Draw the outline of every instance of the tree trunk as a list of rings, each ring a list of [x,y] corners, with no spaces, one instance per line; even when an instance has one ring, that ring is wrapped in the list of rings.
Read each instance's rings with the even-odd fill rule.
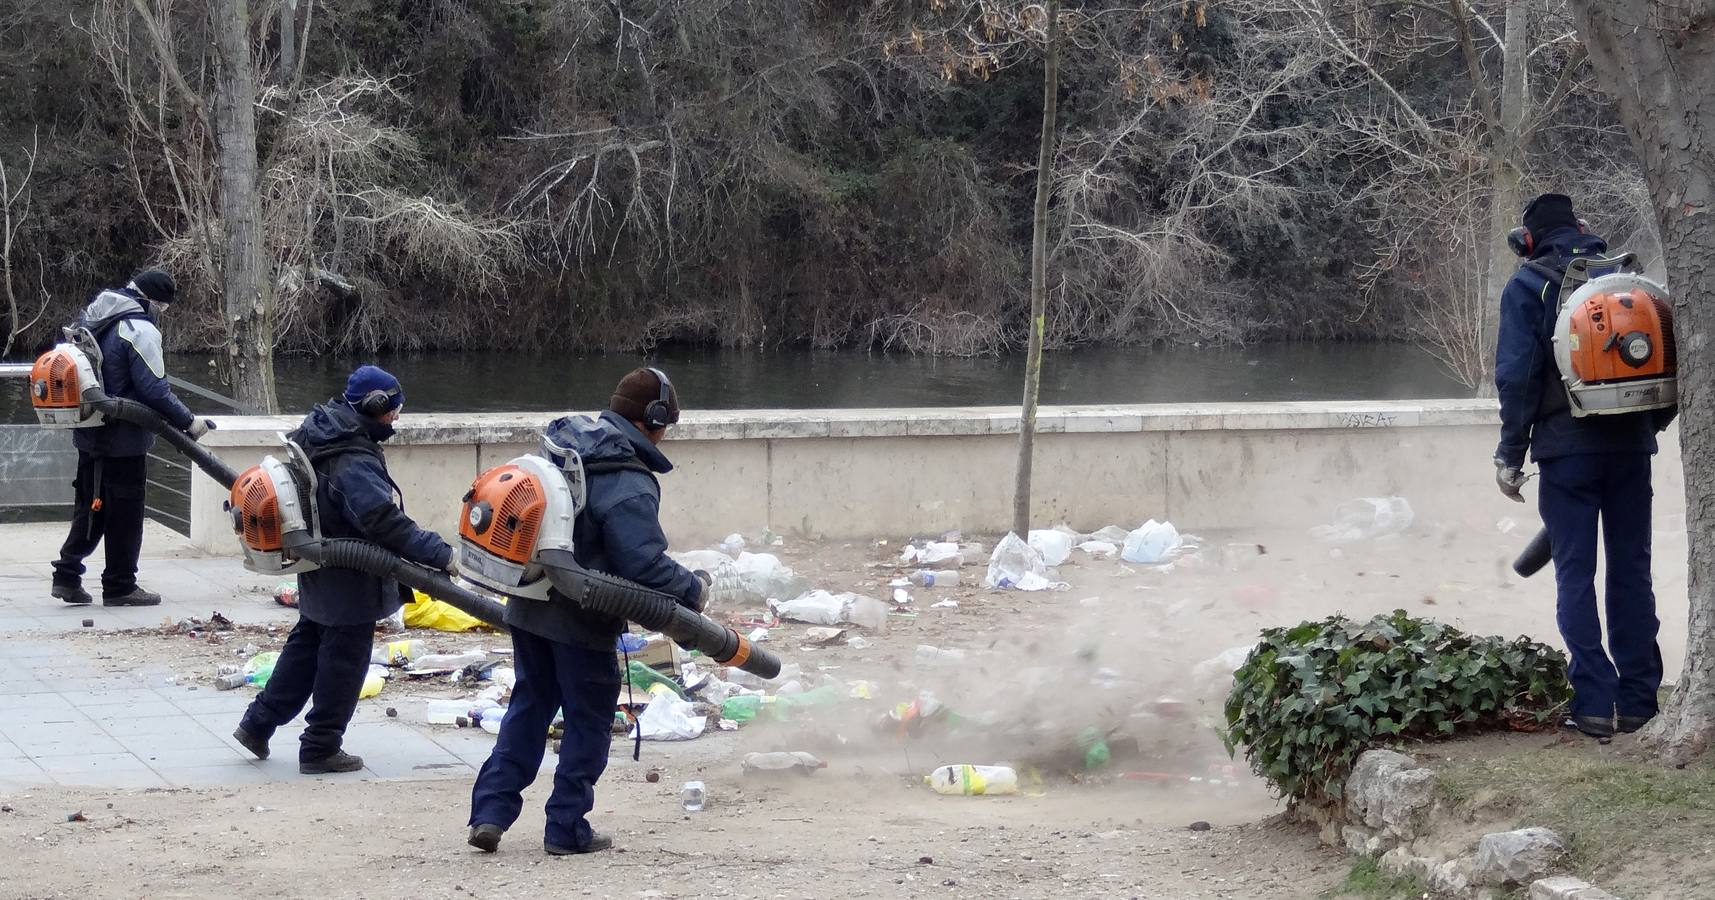
[[[1058,0],[1047,0],[1043,106],[1033,226],[1030,327],[1015,484],[1013,530],[1021,537],[1027,536],[1030,527],[1033,444],[1040,388],[1046,300],[1046,253],[1049,199],[1052,187],[1055,149],[1059,55]]]
[[[1686,659],[1680,678],[1664,711],[1644,735],[1645,740],[1670,759],[1683,760],[1704,753],[1715,739],[1715,368],[1708,354],[1715,329],[1710,299],[1715,292],[1715,189],[1709,162],[1715,151],[1715,7],[1709,0],[1674,6],[1639,0],[1573,0],[1572,6],[1599,80],[1617,99],[1621,119],[1630,133],[1647,182],[1658,221],[1674,304],[1680,392],[1680,430],[1689,548],[1688,590],[1690,605]]]
[[[1490,236],[1487,261],[1486,294],[1480,306],[1482,311],[1479,347],[1482,354],[1482,376],[1479,387],[1484,396],[1494,396],[1494,349],[1498,338],[1499,299],[1516,268],[1516,261],[1507,245],[1506,236],[1516,224],[1522,205],[1520,171],[1517,164],[1522,148],[1521,138],[1529,96],[1528,81],[1528,12],[1524,0],[1507,0],[1504,38],[1504,59],[1498,119],[1490,134]]]
[[[220,269],[227,334],[228,371],[235,398],[262,413],[277,413],[271,350],[273,345],[271,287],[261,250],[258,162],[255,116],[256,79],[251,57],[248,0],[215,0],[210,11],[219,59],[215,90],[219,201],[224,240]]]
[[[279,62],[277,83],[290,85],[294,80],[297,57],[297,0],[282,0],[279,12]]]

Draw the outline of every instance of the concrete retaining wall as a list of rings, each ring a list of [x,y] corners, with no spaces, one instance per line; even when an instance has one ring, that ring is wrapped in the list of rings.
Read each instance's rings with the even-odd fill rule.
[[[1083,530],[1165,517],[1186,529],[1298,529],[1326,521],[1336,504],[1352,497],[1403,495],[1422,517],[1491,523],[1508,514],[1534,529],[1534,509],[1509,504],[1493,489],[1492,455],[1498,432],[1497,407],[1485,401],[1410,401],[1045,407],[1039,415],[1033,490],[1034,523],[1065,522]],[[821,538],[902,537],[959,528],[974,533],[1005,531],[1010,522],[1018,421],[1017,410],[997,408],[689,412],[662,447],[678,468],[663,479],[664,519],[670,539],[680,547],[767,527],[786,534]],[[550,414],[409,414],[387,447],[389,465],[415,518],[447,535],[455,534],[460,498],[477,472],[531,449]],[[296,426],[296,418],[224,417],[204,442],[237,468],[248,467],[277,446],[277,434]],[[226,493],[199,472],[193,484],[191,539],[211,552],[235,552],[237,546],[221,508]],[[1657,518],[1682,521],[1683,493],[1675,433],[1669,432],[1656,466]]]

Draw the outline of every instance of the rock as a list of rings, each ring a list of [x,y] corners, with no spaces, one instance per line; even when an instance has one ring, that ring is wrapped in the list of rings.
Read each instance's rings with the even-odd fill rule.
[[[1409,841],[1417,837],[1433,802],[1434,774],[1411,757],[1389,750],[1371,750],[1360,757],[1345,787],[1347,819],[1401,841]]]
[[[1566,847],[1559,835],[1547,828],[1533,827],[1512,831],[1487,834],[1480,839],[1475,860],[1474,879],[1477,884],[1501,886],[1513,884],[1528,884],[1551,873],[1566,854]]]
[[[1382,872],[1393,877],[1423,879],[1429,869],[1429,859],[1413,856],[1407,847],[1399,846],[1384,853],[1379,859],[1377,865]]]
[[[1531,884],[1528,894],[1529,900],[1618,900],[1615,896],[1575,877],[1567,876],[1558,876],[1536,880]]]
[[[1371,829],[1362,826],[1346,825],[1342,830],[1343,845],[1352,853],[1372,858],[1383,852],[1385,842],[1383,837]]]
[[[1449,894],[1462,895],[1469,891],[1473,883],[1474,862],[1470,857],[1462,857],[1435,866],[1430,870],[1426,879],[1428,886],[1435,891]]]
[[[1189,830],[1196,832],[1205,832],[1211,830],[1211,823],[1199,820],[1192,823],[1188,826]]]

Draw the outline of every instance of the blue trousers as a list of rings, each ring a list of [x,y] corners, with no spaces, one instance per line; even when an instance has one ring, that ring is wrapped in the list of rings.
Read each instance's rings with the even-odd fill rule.
[[[577,850],[589,845],[594,833],[586,818],[594,805],[594,785],[607,766],[612,724],[620,687],[620,671],[614,652],[593,650],[553,641],[516,628],[512,630],[516,683],[494,749],[479,773],[473,789],[470,825],[493,824],[509,829],[522,811],[522,791],[534,781],[544,756],[548,730],[557,712],[564,708],[564,734],[546,812],[545,843]]]
[[[1651,458],[1647,453],[1574,455],[1538,461],[1542,481],[1538,506],[1550,534],[1555,569],[1558,627],[1570,653],[1569,675],[1574,689],[1573,714],[1603,718],[1615,715],[1645,717],[1654,716],[1664,670],[1657,639],[1659,628],[1651,579]],[[1595,586],[1598,522],[1605,552],[1607,648],[1605,652]]]
[[[277,728],[293,720],[308,701],[312,705],[305,717],[306,727],[300,739],[300,761],[314,761],[340,751],[344,732],[357,708],[361,689],[368,670],[373,643],[374,625],[328,626],[301,617],[287,639],[266,686],[247,709],[240,724],[246,731],[264,739],[270,738]]]

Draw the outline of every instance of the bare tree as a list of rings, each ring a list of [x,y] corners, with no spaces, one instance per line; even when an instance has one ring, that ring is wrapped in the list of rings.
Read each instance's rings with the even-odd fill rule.
[[[214,134],[218,157],[219,207],[224,239],[221,267],[222,300],[228,332],[226,361],[236,399],[268,415],[279,411],[273,376],[273,331],[271,285],[262,254],[262,223],[255,111],[257,81],[251,53],[249,0],[214,0],[211,10],[218,65],[212,94],[216,126]]]
[[[24,154],[24,166],[22,174],[15,174],[0,158],[0,282],[4,288],[7,310],[7,331],[4,343],[0,348],[0,360],[10,354],[16,340],[35,325],[45,312],[49,298],[44,286],[41,292],[42,299],[34,314],[27,321],[23,318],[15,281],[15,251],[19,243],[19,234],[30,215],[31,203],[30,184],[34,175],[40,142],[33,138],[31,146]],[[42,262],[38,253],[37,262],[39,279]]]
[[[1682,761],[1706,752],[1715,740],[1715,367],[1703,351],[1715,330],[1715,310],[1708,298],[1715,294],[1715,269],[1708,260],[1715,249],[1715,185],[1709,164],[1715,153],[1715,7],[1711,0],[1674,4],[1636,0],[1570,0],[1599,79],[1615,97],[1643,169],[1663,243],[1668,279],[1674,297],[1676,341],[1686,351],[1679,354],[1680,428],[1689,546],[1689,613],[1687,651],[1683,669],[1665,709],[1643,736],[1668,758]]]
[[[1022,536],[1030,529],[1033,445],[1040,388],[1043,346],[1046,324],[1048,207],[1054,173],[1060,43],[1059,0],[1047,0],[1043,14],[1044,21],[1043,106],[1036,183],[1032,238],[1029,334],[1015,479],[1013,531]]]
[[[1521,207],[1531,145],[1570,97],[1590,90],[1584,49],[1576,43],[1562,0],[1551,0],[1542,8],[1532,9],[1526,0],[1498,0],[1499,16],[1460,0],[1401,4],[1390,0],[1285,0],[1343,68],[1380,88],[1393,107],[1380,117],[1346,114],[1347,122],[1366,121],[1357,131],[1375,139],[1388,155],[1414,158],[1416,174],[1460,181],[1478,159],[1486,171],[1487,224],[1479,245],[1485,274],[1480,298],[1451,301],[1478,317],[1475,341],[1462,330],[1435,330],[1428,336],[1444,359],[1458,360],[1452,371],[1465,382],[1492,392],[1492,352],[1498,327],[1498,297],[1516,267],[1504,240]],[[1452,107],[1442,102],[1443,92],[1414,91],[1411,83],[1449,54],[1457,52],[1469,88]],[[1473,346],[1483,369],[1473,378],[1469,364]]]

